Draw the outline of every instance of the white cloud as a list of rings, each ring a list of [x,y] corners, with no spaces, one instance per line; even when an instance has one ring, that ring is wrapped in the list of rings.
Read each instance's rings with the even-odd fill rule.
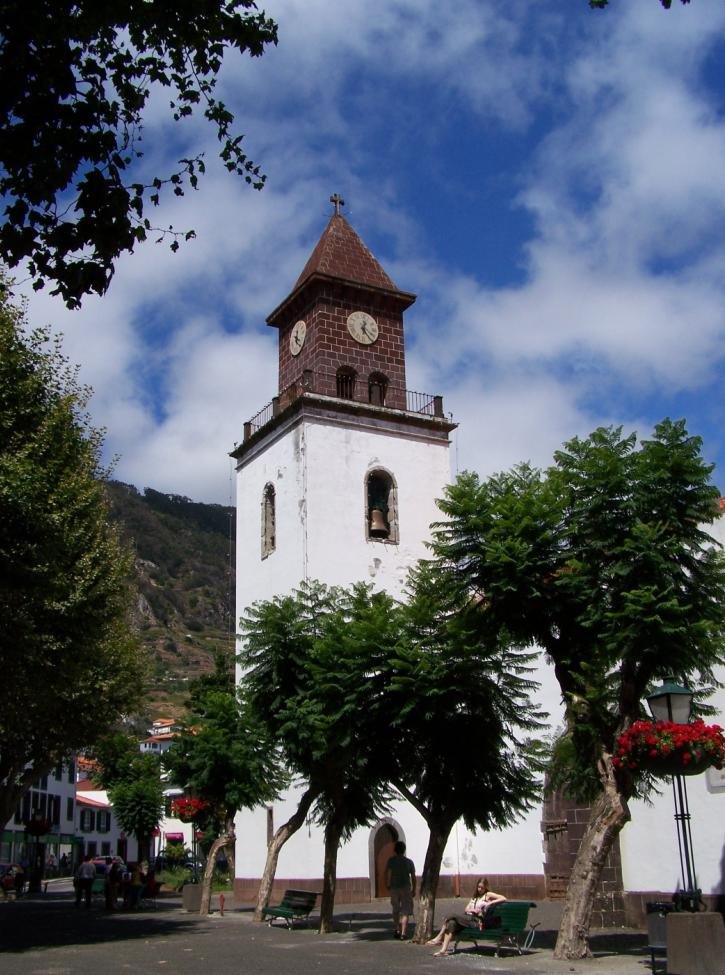
[[[270,176],[261,195],[219,169],[214,135],[199,119],[182,129],[181,137],[202,136],[208,167],[199,192],[165,200],[153,214],[160,226],[194,227],[198,236],[173,256],[165,245],[148,244],[120,263],[110,294],[71,314],[44,293],[31,297],[33,321],[51,320],[65,332],[68,357],[83,364],[83,379],[94,387],[93,416],[108,428],[109,452],[122,454],[116,476],[141,485],[224,503],[228,496],[228,451],[240,436],[241,424],[276,393],[276,332],[263,319],[290,291],[325,223],[330,191],[346,195],[350,220],[402,288],[418,291],[422,299],[408,314],[408,385],[443,394],[459,422],[458,464],[490,472],[527,458],[544,465],[561,441],[608,421],[648,428],[659,389],[696,391],[722,370],[725,275],[721,228],[725,207],[725,129],[721,93],[702,85],[701,68],[713,42],[725,33],[725,8],[704,4],[663,12],[656,2],[613,6],[603,15],[588,11],[569,14],[519,0],[506,5],[469,0],[445,10],[430,0],[275,0],[266,10],[280,21],[280,46],[260,59],[228,59],[221,92],[238,117],[248,151]],[[506,177],[522,189],[516,203],[534,220],[529,239],[519,241],[526,262],[522,281],[497,285],[494,276],[456,267],[447,253],[447,233],[480,234],[481,209],[444,213],[435,197],[447,175],[437,147],[474,137],[490,144],[494,161],[500,138],[514,146],[480,173],[479,184],[459,187],[469,203],[500,184],[502,166],[516,166]],[[149,121],[146,162],[152,172],[166,170],[179,154],[180,132],[166,121],[164,99],[156,99]],[[412,209],[406,194],[413,140],[418,172],[436,174],[420,209]],[[468,120],[465,130],[451,130],[450,115]],[[529,125],[539,142],[524,137]]]

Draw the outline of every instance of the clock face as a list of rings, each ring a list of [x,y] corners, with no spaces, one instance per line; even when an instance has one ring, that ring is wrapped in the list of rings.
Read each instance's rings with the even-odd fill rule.
[[[378,338],[379,330],[378,325],[374,318],[368,313],[361,311],[354,311],[348,316],[347,323],[347,327],[350,334],[357,342],[366,345],[372,344]]]
[[[293,356],[298,355],[301,351],[305,342],[307,326],[304,320],[299,320],[293,327],[289,338],[290,351]]]

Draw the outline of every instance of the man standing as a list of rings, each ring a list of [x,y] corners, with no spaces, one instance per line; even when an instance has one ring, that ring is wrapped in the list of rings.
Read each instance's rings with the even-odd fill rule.
[[[390,892],[394,929],[394,938],[405,941],[409,917],[413,912],[413,901],[416,891],[416,876],[414,862],[405,856],[406,844],[399,840],[394,846],[394,856],[389,858],[386,869],[386,877]]]
[[[90,908],[91,904],[92,888],[96,873],[95,867],[90,856],[86,856],[78,868],[76,875],[76,893],[75,906],[79,908],[82,898],[84,898],[86,908]]]

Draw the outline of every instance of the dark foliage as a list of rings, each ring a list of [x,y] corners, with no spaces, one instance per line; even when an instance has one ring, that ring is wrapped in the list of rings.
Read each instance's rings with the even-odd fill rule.
[[[258,189],[265,178],[241,149],[242,136],[233,134],[234,115],[215,95],[216,82],[227,47],[259,57],[267,44],[276,43],[276,25],[245,0],[16,0],[0,5],[0,191],[6,200],[5,221],[0,228],[0,254],[11,268],[26,260],[37,290],[49,280],[70,307],[78,306],[85,294],[106,292],[118,257],[155,232],[172,237],[171,250],[179,249],[178,237],[191,238],[195,233],[154,228],[147,216],[148,205],[157,206],[164,187],[183,197],[186,188],[195,188],[204,168],[203,153],[179,160],[177,170],[168,174],[146,173],[141,166],[144,113],[152,91],[169,90],[171,115],[177,122],[199,110],[215,129],[224,167]]]

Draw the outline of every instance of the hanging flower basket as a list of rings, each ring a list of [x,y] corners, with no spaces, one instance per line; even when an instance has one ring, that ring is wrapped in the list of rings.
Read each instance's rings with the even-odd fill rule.
[[[691,750],[684,747],[673,750],[669,755],[644,756],[639,763],[640,767],[656,776],[683,775],[693,775],[702,773],[712,765],[712,758],[703,749]]]
[[[171,804],[171,810],[172,814],[185,823],[194,822],[210,806],[209,802],[196,798],[184,798],[174,799]]]
[[[722,728],[718,725],[706,726],[701,719],[688,724],[644,721],[636,722],[617,739],[613,763],[617,769],[625,769],[633,773],[644,771],[657,776],[702,774],[710,765],[720,769],[725,762],[725,739]]]
[[[24,823],[26,833],[33,836],[38,837],[47,833],[52,829],[52,823],[50,819],[46,818],[32,818],[34,819],[25,820]]]

